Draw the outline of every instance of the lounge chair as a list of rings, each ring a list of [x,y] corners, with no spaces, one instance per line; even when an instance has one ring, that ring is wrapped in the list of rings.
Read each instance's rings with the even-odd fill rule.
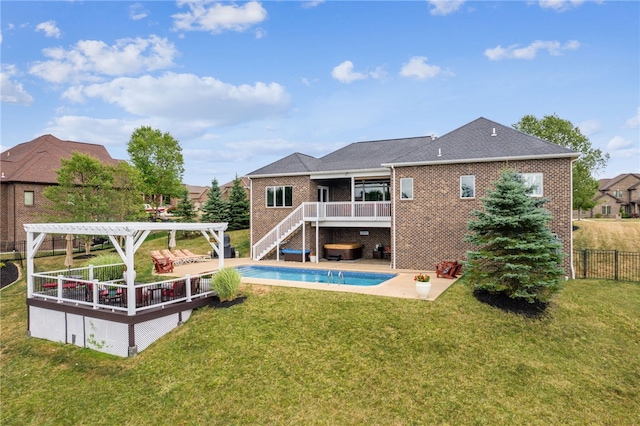
[[[181,251],[187,256],[191,258],[195,261],[203,261],[207,259],[209,257],[206,255],[198,255],[193,253],[188,249],[182,249]]]
[[[191,257],[185,254],[180,250],[176,249],[170,251],[177,259],[184,263],[190,263],[194,261]]]

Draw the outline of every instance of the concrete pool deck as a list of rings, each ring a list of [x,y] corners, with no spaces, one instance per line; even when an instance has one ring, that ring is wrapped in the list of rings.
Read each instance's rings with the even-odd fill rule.
[[[414,276],[420,273],[426,273],[430,275],[431,289],[427,300],[431,301],[435,300],[454,283],[457,279],[437,278],[434,270],[417,270],[391,269],[388,260],[366,259],[360,259],[353,261],[331,261],[321,260],[317,263],[307,262],[276,261],[270,260],[253,261],[248,258],[229,258],[224,260],[224,267],[234,267],[244,265],[257,265],[290,268],[326,269],[338,271],[346,271],[388,273],[397,274],[397,276],[379,285],[369,287],[361,286],[313,283],[243,277],[243,283],[251,284],[279,286],[329,291],[335,291],[412,299],[419,299],[415,289]],[[197,274],[209,271],[215,271],[218,267],[218,259],[176,266],[173,273],[160,275],[176,276],[175,275]]]

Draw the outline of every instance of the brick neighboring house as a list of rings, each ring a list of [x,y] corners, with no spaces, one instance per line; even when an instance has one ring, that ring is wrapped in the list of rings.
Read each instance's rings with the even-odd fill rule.
[[[74,151],[90,155],[104,163],[115,165],[119,160],[113,159],[103,145],[69,141],[63,141],[52,135],[46,134],[31,141],[22,143],[8,149],[0,154],[0,250],[12,250],[14,242],[26,240],[26,234],[23,227],[24,223],[33,223],[42,222],[42,216],[45,212],[43,191],[46,187],[57,184],[57,175],[55,171],[60,168],[60,159],[69,159]]]
[[[598,214],[604,217],[614,217],[622,211],[625,215],[633,215],[640,214],[640,173],[625,173],[617,176],[611,179],[600,179],[599,191],[593,199],[599,204],[591,210],[591,218]]]
[[[278,250],[285,248],[308,249],[323,257],[323,245],[329,243],[351,243],[364,245],[363,258],[375,258],[374,248],[379,244],[390,247],[390,268],[431,270],[442,260],[462,259],[471,246],[463,241],[472,210],[482,209],[481,198],[486,197],[504,169],[514,169],[523,174],[526,180],[537,185],[533,195],[548,198],[545,208],[554,215],[549,227],[563,243],[563,250],[567,255],[564,264],[567,275],[571,275],[572,163],[579,153],[481,117],[441,137],[431,136],[352,143],[321,158],[295,153],[246,175],[251,179],[251,232],[252,258],[278,258]]]
[[[184,187],[188,190],[190,199],[194,206],[195,211],[199,211],[207,200],[210,187],[204,186],[199,186],[184,184]],[[177,207],[177,203],[181,200],[177,199],[175,201]]]
[[[228,201],[230,196],[231,190],[233,188],[234,180],[226,183],[220,186],[221,196],[222,199]],[[250,179],[247,177],[240,177],[242,187],[244,188],[248,199],[250,199]]]

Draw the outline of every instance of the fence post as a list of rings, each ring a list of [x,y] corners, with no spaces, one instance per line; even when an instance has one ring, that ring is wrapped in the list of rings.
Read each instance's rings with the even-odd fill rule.
[[[583,278],[587,278],[587,249],[584,249],[583,252]]]
[[[618,278],[618,269],[619,261],[618,250],[615,250],[614,259],[614,278],[617,282]]]

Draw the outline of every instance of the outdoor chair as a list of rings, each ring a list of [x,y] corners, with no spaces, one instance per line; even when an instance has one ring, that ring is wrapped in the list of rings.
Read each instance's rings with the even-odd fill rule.
[[[181,250],[175,249],[170,251],[174,256],[176,258],[183,263],[190,263],[194,261],[191,257],[184,254]]]
[[[156,257],[152,255],[151,257],[154,263],[154,268],[156,273],[168,273],[174,271],[174,265],[172,260],[162,257]]]
[[[187,256],[191,258],[195,261],[202,261],[206,260],[208,256],[204,255],[200,255],[192,253],[189,249],[182,249],[181,251]]]
[[[457,274],[461,271],[462,265],[456,261],[442,261],[440,264],[436,265],[436,275],[438,278],[442,277],[451,279],[455,279]]]
[[[169,287],[163,289],[162,294],[162,300],[165,301],[171,300],[183,297],[185,296],[185,280],[181,279],[173,282]]]

